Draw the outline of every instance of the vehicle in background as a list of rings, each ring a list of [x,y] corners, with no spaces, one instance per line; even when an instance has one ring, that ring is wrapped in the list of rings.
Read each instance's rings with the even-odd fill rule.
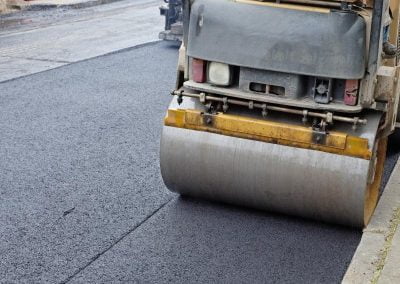
[[[163,40],[173,41],[178,42],[182,41],[183,34],[182,11],[182,0],[163,0],[168,5],[164,5],[160,7],[160,14],[165,17],[165,30],[159,33],[159,38]]]

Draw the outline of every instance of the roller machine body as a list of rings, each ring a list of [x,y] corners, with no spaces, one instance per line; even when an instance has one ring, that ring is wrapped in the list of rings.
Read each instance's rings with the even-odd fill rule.
[[[172,93],[173,97],[164,121],[160,157],[162,177],[169,190],[182,194],[265,210],[358,227],[363,227],[368,223],[377,203],[386,150],[387,137],[395,130],[399,97],[399,71],[397,58],[385,58],[382,49],[386,13],[389,4],[393,17],[390,22],[390,42],[398,43],[399,1],[338,1],[290,0],[277,2],[266,2],[242,0],[184,0],[183,5],[183,42],[179,53],[176,86]]]

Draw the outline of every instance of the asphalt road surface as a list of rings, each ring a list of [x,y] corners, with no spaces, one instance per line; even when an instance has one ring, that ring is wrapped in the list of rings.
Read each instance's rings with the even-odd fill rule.
[[[265,283],[279,282],[292,283],[335,283],[341,280],[361,237],[360,231],[279,215],[190,199],[183,199],[167,191],[160,177],[158,155],[162,119],[170,98],[169,93],[174,84],[177,49],[164,43],[155,43],[84,61],[9,81],[0,83],[0,282],[98,283],[103,282],[163,282],[184,283],[188,282]],[[388,177],[400,150],[392,141],[386,171]]]

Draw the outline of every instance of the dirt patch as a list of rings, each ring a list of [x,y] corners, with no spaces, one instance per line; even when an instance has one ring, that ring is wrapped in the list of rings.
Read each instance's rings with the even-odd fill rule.
[[[6,0],[0,0],[0,13],[4,13],[7,12],[7,5]]]
[[[6,14],[14,12],[20,10],[26,6],[26,2],[23,0],[0,0],[0,14]]]

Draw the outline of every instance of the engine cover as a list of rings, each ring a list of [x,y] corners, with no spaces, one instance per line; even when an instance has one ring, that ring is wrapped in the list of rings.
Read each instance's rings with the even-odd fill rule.
[[[224,0],[196,0],[192,6],[190,18],[187,52],[189,56],[212,61],[222,62],[234,65],[273,71],[322,77],[342,79],[360,79],[364,77],[366,65],[366,24],[364,19],[354,12],[333,10],[324,12],[306,11],[285,8],[248,4]]]

